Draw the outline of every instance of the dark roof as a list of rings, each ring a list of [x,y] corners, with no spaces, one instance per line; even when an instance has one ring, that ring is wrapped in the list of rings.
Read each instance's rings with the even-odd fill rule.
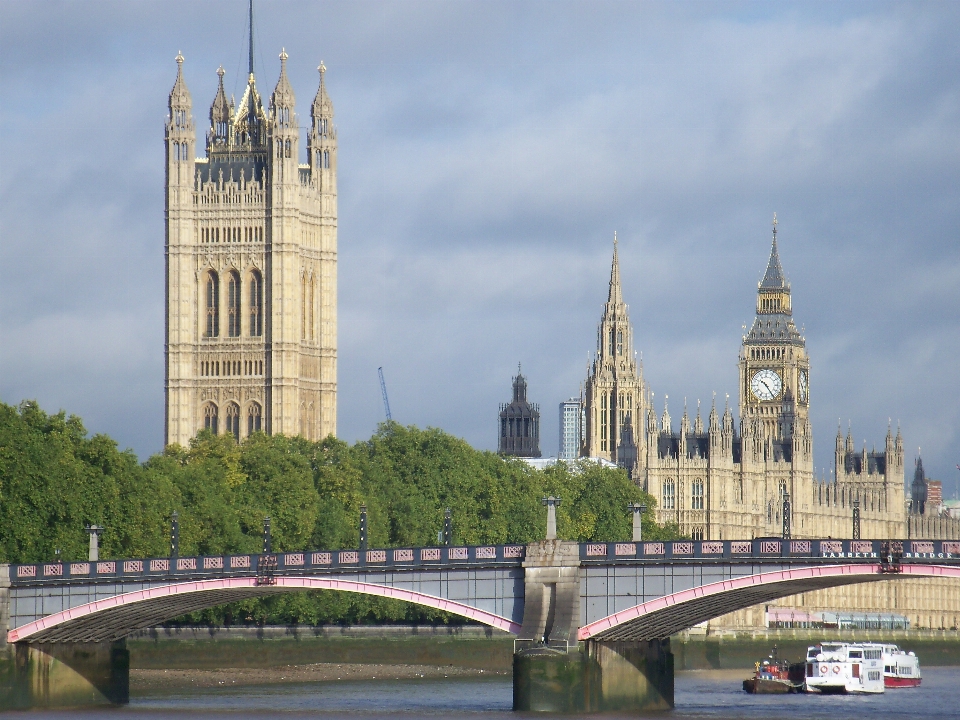
[[[761,288],[770,289],[784,289],[786,286],[783,270],[779,259],[777,245],[775,236],[774,236],[771,252],[766,271],[761,284]]]

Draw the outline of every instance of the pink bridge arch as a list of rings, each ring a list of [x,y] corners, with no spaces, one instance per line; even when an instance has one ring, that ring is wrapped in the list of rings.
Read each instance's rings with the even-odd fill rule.
[[[515,634],[520,630],[520,625],[506,618],[462,603],[405,589],[376,584],[317,577],[284,577],[275,577],[275,585],[257,585],[255,578],[224,578],[180,583],[155,587],[107,598],[49,615],[8,632],[8,642],[98,642],[119,639],[134,630],[153,626],[180,615],[230,602],[284,592],[303,590],[334,590],[365,594],[405,601],[449,612]]]
[[[650,640],[668,637],[675,633],[724,614],[790,595],[844,585],[911,578],[960,578],[960,567],[911,564],[902,565],[900,573],[882,573],[879,564],[859,564],[809,567],[759,574],[717,582],[668,595],[625,609],[584,626],[578,632],[578,640]]]

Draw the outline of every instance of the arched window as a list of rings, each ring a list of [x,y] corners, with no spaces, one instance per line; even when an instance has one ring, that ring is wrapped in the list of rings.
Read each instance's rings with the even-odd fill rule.
[[[704,538],[704,531],[703,527],[695,527],[692,531],[692,539],[696,541],[702,541]]]
[[[608,354],[612,356],[615,352],[615,337],[614,330],[610,328],[608,335]]]
[[[623,354],[623,332],[618,330],[617,335],[617,354],[618,356]]]
[[[307,289],[308,281],[305,271],[301,277],[301,339],[304,340],[307,338]]]
[[[207,274],[205,293],[205,304],[206,308],[205,323],[205,337],[219,337],[219,282],[217,273],[211,270]]]
[[[263,287],[262,277],[258,269],[251,272],[249,305],[250,321],[249,332],[251,337],[258,337],[262,335],[262,315]]]
[[[664,509],[674,509],[676,505],[676,498],[675,481],[669,480],[663,484],[663,505]]]
[[[212,403],[207,403],[204,407],[204,428],[216,434],[218,433],[218,409],[216,405]]]
[[[291,148],[292,148],[290,140],[286,140],[284,144],[285,150],[285,157],[290,158],[291,156]]]
[[[310,340],[315,340],[315,296],[316,278],[311,275],[309,289],[309,334]]]
[[[235,403],[228,403],[226,410],[226,432],[233,435],[235,440],[239,441],[240,435],[240,411],[239,406]]]
[[[241,282],[239,274],[235,271],[230,271],[229,275],[228,292],[228,336],[233,337],[239,337],[241,333]]]
[[[248,436],[256,432],[261,431],[261,408],[259,404],[253,401],[248,408],[248,427],[247,432]]]
[[[694,480],[692,487],[692,498],[691,509],[696,510],[700,510],[704,509],[704,484],[702,479],[698,478]]]

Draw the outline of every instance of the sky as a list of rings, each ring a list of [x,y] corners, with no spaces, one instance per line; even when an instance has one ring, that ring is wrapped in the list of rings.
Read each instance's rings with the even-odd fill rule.
[[[889,422],[903,429],[908,483],[919,450],[928,476],[945,481],[946,497],[960,486],[960,131],[960,4],[858,2],[282,2],[256,3],[257,86],[268,96],[279,74],[279,54],[284,47],[302,121],[316,90],[321,59],[336,112],[339,148],[339,437],[350,442],[370,437],[384,416],[376,368],[383,367],[395,421],[444,429],[483,449],[496,449],[497,413],[521,362],[531,400],[541,405],[543,454],[557,453],[558,403],[580,391],[606,296],[614,231],[619,239],[624,294],[658,412],[667,394],[675,424],[683,408],[738,400],[737,356],[769,252],[773,212],[779,219],[778,245],[811,360],[811,411],[817,472],[832,467],[836,426],[851,427],[857,447],[882,447]],[[243,0],[78,2],[0,0],[0,401],[35,399],[47,410],[80,415],[91,433],[107,433],[144,459],[163,448],[164,123],[180,50],[201,144],[221,64],[228,93],[242,94],[246,60],[246,4]]]

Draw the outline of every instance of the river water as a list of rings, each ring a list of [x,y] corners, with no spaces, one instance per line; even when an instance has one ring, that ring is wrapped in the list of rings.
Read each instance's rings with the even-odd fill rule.
[[[239,720],[273,718],[320,718],[324,720],[372,720],[382,718],[404,718],[500,720],[542,716],[511,713],[512,687],[509,676],[485,679],[465,678],[328,682],[201,690],[134,697],[127,708],[80,712],[36,712],[26,715],[32,720],[103,716],[115,720],[167,720],[197,717]],[[813,694],[778,696],[750,696],[739,688],[746,671],[694,671],[677,673],[675,688],[676,710],[672,713],[656,713],[648,717],[666,720],[755,718],[759,720],[883,720],[960,718],[960,667],[926,668],[921,688],[889,690],[880,696],[821,696]]]

